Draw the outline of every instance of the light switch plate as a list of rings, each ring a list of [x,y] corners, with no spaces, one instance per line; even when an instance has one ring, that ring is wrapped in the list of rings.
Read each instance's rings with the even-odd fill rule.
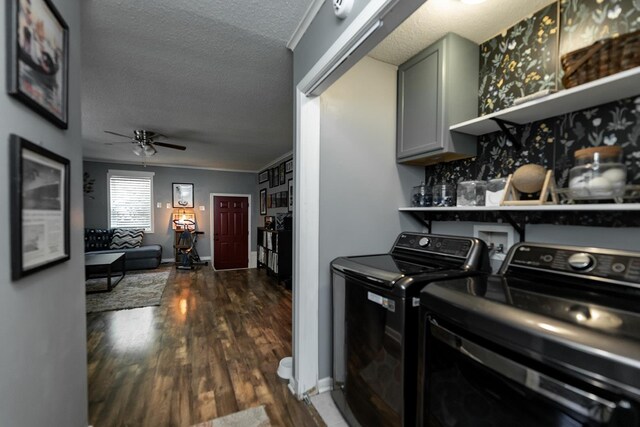
[[[199,206],[200,211],[205,211],[205,206]]]
[[[171,208],[171,203],[166,203],[166,208],[169,209]]]
[[[162,203],[161,202],[157,202],[156,205],[157,208],[161,208],[162,207]]]

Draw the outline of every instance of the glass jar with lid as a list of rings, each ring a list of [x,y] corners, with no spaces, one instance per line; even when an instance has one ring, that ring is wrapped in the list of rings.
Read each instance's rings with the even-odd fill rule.
[[[411,198],[411,203],[413,207],[430,207],[432,204],[432,192],[430,187],[426,186],[423,181],[420,185],[413,187]]]
[[[457,206],[485,206],[485,198],[487,186],[487,181],[478,180],[476,181],[465,181],[458,183],[457,190]]]
[[[438,184],[433,187],[433,206],[440,207],[451,207],[456,205],[456,201],[455,186],[448,184]]]
[[[504,196],[507,179],[505,178],[495,178],[488,181],[487,185],[485,205],[495,207],[500,205]]]
[[[569,183],[570,194],[573,199],[609,199],[618,198],[624,196],[627,176],[627,169],[622,160],[622,148],[618,146],[604,146],[600,147],[593,147],[577,150],[574,155],[575,159],[575,166],[570,170]]]

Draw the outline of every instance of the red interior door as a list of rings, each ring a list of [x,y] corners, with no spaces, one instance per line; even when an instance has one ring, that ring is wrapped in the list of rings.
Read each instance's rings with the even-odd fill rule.
[[[248,268],[248,197],[214,196],[214,269],[225,269]]]

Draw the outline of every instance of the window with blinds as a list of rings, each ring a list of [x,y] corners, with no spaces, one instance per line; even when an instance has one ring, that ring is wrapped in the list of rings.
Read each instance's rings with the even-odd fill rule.
[[[108,176],[109,210],[109,228],[127,228],[144,229],[145,232],[149,233],[153,232],[153,173],[130,171],[109,171]]]

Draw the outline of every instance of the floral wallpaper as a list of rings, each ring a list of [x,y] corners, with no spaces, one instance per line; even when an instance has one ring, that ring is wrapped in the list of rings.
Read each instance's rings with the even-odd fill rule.
[[[640,97],[635,97],[564,115],[557,121],[557,138],[558,142],[555,146],[555,163],[554,168],[558,187],[566,187],[568,183],[568,171],[574,164],[573,154],[577,150],[588,147],[606,145],[617,145],[623,147],[624,159],[627,166],[628,176],[628,183],[640,184]]]
[[[640,0],[560,0],[561,18],[560,55],[585,47],[601,39],[634,31],[640,29]]]
[[[484,135],[478,138],[478,155],[474,158],[426,166],[425,183],[430,186],[442,183],[456,184],[468,180],[485,180],[502,177],[514,172],[519,166],[529,163],[539,164],[548,169],[553,169],[558,187],[565,189],[568,185],[569,169],[574,166],[574,152],[581,148],[606,145],[618,145],[622,147],[628,172],[627,183],[632,184],[640,184],[640,96],[625,99],[599,106],[532,123],[524,127],[521,139],[523,149],[517,150],[501,132]],[[541,222],[557,224],[596,224],[607,226],[640,225],[640,216],[634,213],[619,213],[602,215],[573,213],[527,214],[530,223]],[[457,219],[464,220],[466,214],[461,213]],[[496,220],[491,214],[485,221]]]
[[[443,183],[457,184],[462,181],[471,180],[484,180],[505,177],[524,164],[532,163],[539,164],[547,168],[553,167],[553,161],[555,153],[555,129],[558,119],[553,118],[548,120],[531,123],[523,128],[521,142],[524,149],[518,151],[507,138],[500,132],[485,135],[478,137],[478,155],[473,158],[433,165],[426,168],[426,185],[432,185]]]
[[[591,44],[599,39],[640,29],[640,0],[559,0],[480,46],[480,70],[479,115],[484,115],[511,106],[516,98],[546,89],[555,89],[560,76],[558,72],[560,55]],[[501,132],[479,136],[478,141],[478,154],[475,158],[426,166],[425,182],[428,186],[443,183],[455,184],[467,180],[485,180],[507,176],[520,166],[529,163],[539,164],[554,171],[558,188],[568,187],[569,169],[574,166],[574,152],[581,148],[606,145],[617,145],[623,148],[628,184],[640,184],[640,97],[633,97],[524,125],[520,139],[523,149],[517,150]],[[640,226],[640,215],[624,212],[590,213],[564,212],[542,213],[527,212],[513,215],[515,220],[536,223],[617,226]],[[496,221],[494,213],[470,214],[461,212],[455,220]],[[435,213],[432,220],[451,220],[450,215]],[[561,30],[558,38],[558,3]]]
[[[485,115],[512,106],[515,99],[547,89],[556,89],[558,56],[558,29],[557,25],[558,5],[554,2],[527,19],[521,21],[501,34],[480,45],[479,115]]]

